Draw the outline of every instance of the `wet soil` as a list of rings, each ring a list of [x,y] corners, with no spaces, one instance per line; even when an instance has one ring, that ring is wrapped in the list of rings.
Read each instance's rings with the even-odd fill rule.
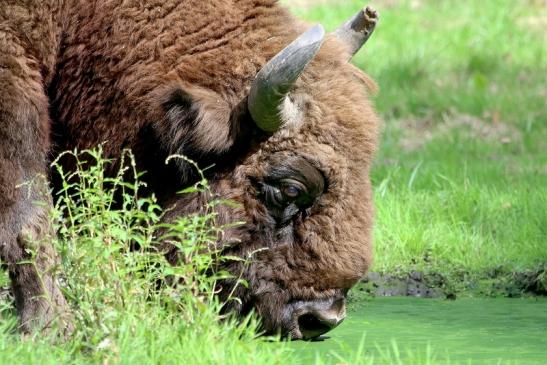
[[[385,273],[371,272],[366,275],[358,286],[358,290],[372,296],[388,297],[399,296],[407,296],[425,298],[440,298],[455,299],[458,292],[469,292],[486,296],[502,296],[509,297],[532,296],[547,296],[547,263],[539,264],[536,269],[519,272],[509,272],[502,268],[494,268],[479,275],[462,272],[449,277],[443,273],[412,271],[405,273]]]

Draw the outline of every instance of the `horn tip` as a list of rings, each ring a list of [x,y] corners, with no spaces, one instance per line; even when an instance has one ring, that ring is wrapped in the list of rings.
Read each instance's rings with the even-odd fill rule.
[[[335,31],[334,32],[335,36],[337,37],[349,47],[349,52],[351,56],[357,53],[359,50],[369,38],[374,31],[379,20],[379,13],[373,8],[369,6],[365,6]]]
[[[351,27],[354,31],[362,33],[372,33],[377,24],[379,20],[379,13],[373,8],[369,6],[365,6],[360,12],[353,20]]]
[[[377,10],[370,6],[365,6],[362,10],[363,13],[366,17],[378,20],[379,16],[379,14]]]

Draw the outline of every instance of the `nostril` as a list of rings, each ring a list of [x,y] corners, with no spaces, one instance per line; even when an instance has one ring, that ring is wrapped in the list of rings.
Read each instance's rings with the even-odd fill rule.
[[[337,326],[344,320],[346,313],[345,302],[344,298],[338,298],[328,298],[311,301],[300,301],[291,303],[289,308],[291,317],[291,337],[294,339],[312,339],[323,335]]]
[[[330,318],[321,316],[314,313],[306,313],[298,316],[298,326],[303,338],[306,339],[310,339],[315,338],[321,335],[326,333],[335,327],[342,321],[335,317]]]

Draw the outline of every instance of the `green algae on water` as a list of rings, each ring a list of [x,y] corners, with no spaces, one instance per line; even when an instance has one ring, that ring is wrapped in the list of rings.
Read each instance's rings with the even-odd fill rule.
[[[517,299],[501,298],[467,298],[454,301],[402,297],[398,298],[379,298],[355,304],[349,310],[347,319],[323,341],[309,342],[293,342],[289,345],[295,350],[295,358],[303,364],[429,364],[514,364],[539,365],[547,364],[547,298],[521,298]]]

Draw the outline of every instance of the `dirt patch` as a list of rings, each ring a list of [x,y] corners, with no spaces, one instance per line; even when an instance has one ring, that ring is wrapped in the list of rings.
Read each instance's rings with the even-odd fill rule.
[[[408,296],[428,298],[446,297],[443,289],[445,280],[441,275],[425,275],[417,270],[404,275],[373,273],[369,273],[362,281],[363,286],[360,288],[367,293],[376,296]]]
[[[497,285],[509,296],[521,296],[523,293],[538,296],[547,296],[547,262],[536,269],[520,272],[513,273],[505,282]]]
[[[418,271],[412,271],[408,273],[368,273],[362,280],[358,287],[359,291],[371,296],[408,296],[426,298],[439,298],[454,299],[461,293],[468,293],[480,296],[499,296],[510,297],[533,296],[547,296],[547,261],[531,270],[515,272],[509,272],[503,268],[495,268],[486,271],[479,275],[472,275],[466,272],[461,272],[450,277],[439,273],[426,273]]]
[[[468,138],[495,143],[507,144],[512,143],[520,143],[522,140],[522,134],[517,128],[502,122],[498,112],[494,112],[484,116],[484,118],[479,118],[474,116],[462,114],[447,114],[442,117],[440,121],[436,120],[432,117],[416,118],[412,118],[401,120],[398,125],[402,132],[402,135],[399,141],[401,147],[407,151],[415,151],[434,139],[446,136],[456,130],[462,131]]]

